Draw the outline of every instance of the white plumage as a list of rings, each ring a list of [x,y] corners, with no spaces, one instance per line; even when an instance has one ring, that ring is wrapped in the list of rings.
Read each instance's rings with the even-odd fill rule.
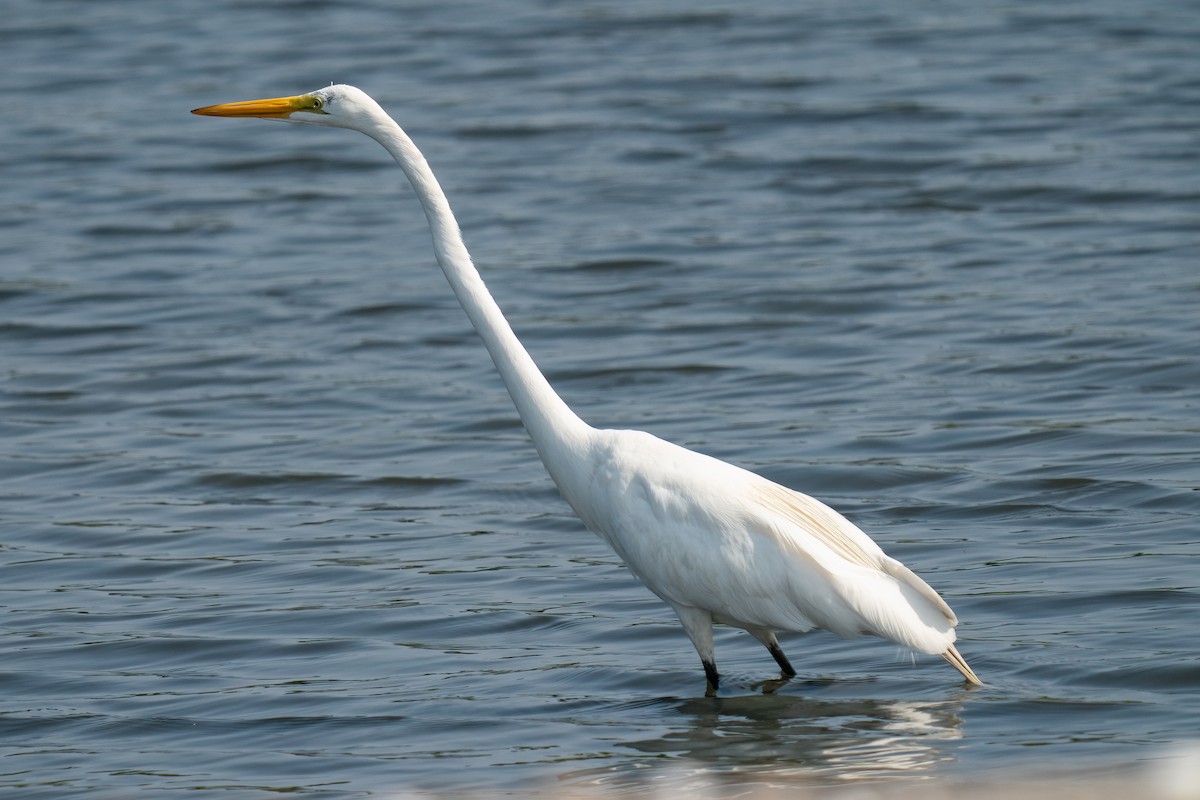
[[[406,173],[429,219],[437,260],[492,357],[547,470],[568,503],[590,529],[606,540],[638,579],[673,608],[697,650],[712,688],[720,683],[711,639],[714,622],[743,628],[765,645],[788,677],[795,673],[776,640],[776,632],[823,629],[848,638],[870,633],[924,652],[943,655],[970,683],[981,683],[954,647],[956,616],[930,585],[890,556],[854,525],[825,504],[723,461],[682,448],[640,431],[594,429],[579,419],[552,389],[512,331],[472,263],[446,198],[423,156],[399,126],[369,96],[352,86],[331,86],[305,95],[225,104],[198,109],[194,113],[213,116],[261,117],[360,130],[383,145]]]

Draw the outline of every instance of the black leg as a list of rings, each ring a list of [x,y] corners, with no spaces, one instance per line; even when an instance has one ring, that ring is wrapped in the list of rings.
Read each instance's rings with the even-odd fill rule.
[[[777,642],[767,646],[770,653],[776,661],[785,676],[790,678],[795,676],[796,672],[790,663],[788,659]]]
[[[705,673],[710,687],[715,690],[719,684],[719,674],[715,666],[715,663],[708,661],[702,661]]]

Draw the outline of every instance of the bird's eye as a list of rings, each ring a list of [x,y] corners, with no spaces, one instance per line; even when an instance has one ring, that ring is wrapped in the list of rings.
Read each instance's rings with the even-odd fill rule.
[[[319,110],[323,107],[324,103],[323,99],[319,97],[314,97],[312,100],[312,108],[315,110]]]

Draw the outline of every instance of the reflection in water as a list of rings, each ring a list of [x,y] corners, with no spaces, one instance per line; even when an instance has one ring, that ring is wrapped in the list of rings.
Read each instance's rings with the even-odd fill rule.
[[[762,686],[764,694],[655,701],[662,709],[674,709],[687,723],[658,738],[629,742],[625,745],[655,760],[641,758],[601,770],[578,771],[564,778],[569,784],[610,789],[668,789],[672,797],[711,793],[722,787],[794,788],[859,780],[932,777],[935,766],[953,757],[942,744],[960,739],[962,697],[932,701],[869,699],[825,699],[774,693],[777,686]]]

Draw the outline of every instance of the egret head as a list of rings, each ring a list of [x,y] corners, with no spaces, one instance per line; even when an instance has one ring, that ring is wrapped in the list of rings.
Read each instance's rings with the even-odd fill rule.
[[[191,113],[209,116],[236,117],[253,117],[363,130],[383,112],[376,102],[365,93],[355,87],[346,85],[333,85],[303,95],[226,103],[195,109]]]

